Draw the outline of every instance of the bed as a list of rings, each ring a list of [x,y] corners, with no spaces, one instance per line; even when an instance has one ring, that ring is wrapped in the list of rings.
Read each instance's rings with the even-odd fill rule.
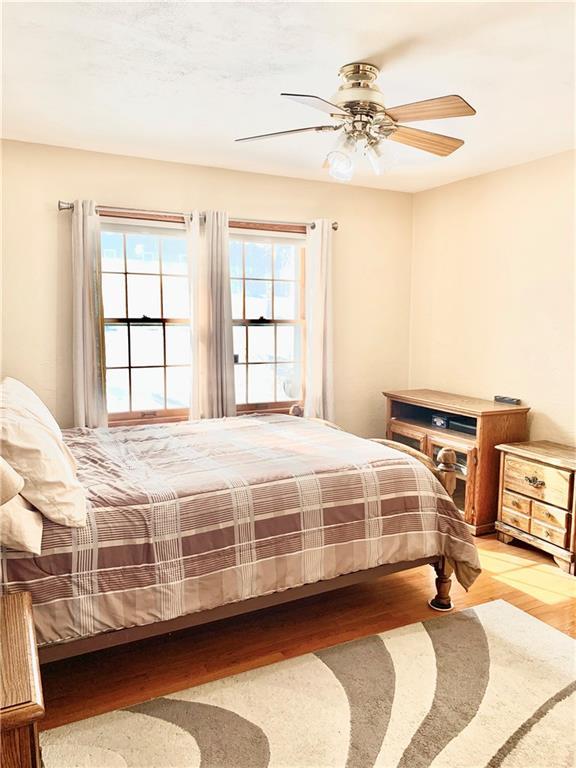
[[[8,592],[28,590],[32,595],[40,658],[44,662],[206,622],[427,563],[437,568],[436,608],[449,608],[450,571],[468,589],[480,571],[476,548],[459,511],[437,478],[416,458],[384,444],[363,439],[316,421],[276,414],[147,426],[64,430],[64,440],[77,461],[78,477],[88,493],[88,524],[76,529],[45,520],[41,556],[4,549],[2,567],[3,589]]]

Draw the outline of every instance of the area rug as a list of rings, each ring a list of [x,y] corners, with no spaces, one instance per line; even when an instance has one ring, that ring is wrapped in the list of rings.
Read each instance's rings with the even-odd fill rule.
[[[501,600],[458,613],[454,613],[268,666],[45,732],[41,738],[45,768],[427,768],[570,768],[576,764],[573,742],[576,707],[576,641]]]

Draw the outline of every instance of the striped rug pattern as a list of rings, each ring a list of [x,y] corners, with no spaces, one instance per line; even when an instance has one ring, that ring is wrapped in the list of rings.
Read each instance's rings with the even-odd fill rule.
[[[501,600],[344,644],[180,692],[42,733],[45,768],[570,768],[576,764],[574,737],[576,730],[576,641]]]

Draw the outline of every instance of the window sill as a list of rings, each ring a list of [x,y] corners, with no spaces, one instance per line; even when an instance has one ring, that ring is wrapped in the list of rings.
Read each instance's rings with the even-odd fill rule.
[[[167,411],[145,412],[129,412],[110,414],[108,420],[108,427],[123,426],[135,426],[165,423],[174,423],[188,420],[188,409],[171,409]]]
[[[136,415],[129,412],[125,413],[111,414],[108,419],[108,427],[127,426],[137,426],[168,423],[175,423],[187,421],[189,417],[187,409],[177,409],[177,410],[166,412],[158,412],[153,415],[147,415],[143,413]],[[279,403],[245,404],[237,406],[237,415],[247,415],[259,413],[282,414],[289,415],[291,407],[299,401],[286,401]]]

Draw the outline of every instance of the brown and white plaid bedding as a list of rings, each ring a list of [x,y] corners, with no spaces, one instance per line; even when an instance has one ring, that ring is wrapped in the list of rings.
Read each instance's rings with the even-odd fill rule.
[[[115,629],[151,623],[379,565],[444,554],[450,559],[460,582],[467,588],[480,572],[476,549],[457,509],[439,483],[420,462],[394,450],[313,421],[282,415],[264,415],[153,426],[65,430],[65,440],[78,461],[78,477],[87,489],[90,509],[86,528],[68,528],[45,520],[41,557],[5,550],[2,554],[2,579],[4,591],[31,590],[39,643],[46,644],[75,639]]]

